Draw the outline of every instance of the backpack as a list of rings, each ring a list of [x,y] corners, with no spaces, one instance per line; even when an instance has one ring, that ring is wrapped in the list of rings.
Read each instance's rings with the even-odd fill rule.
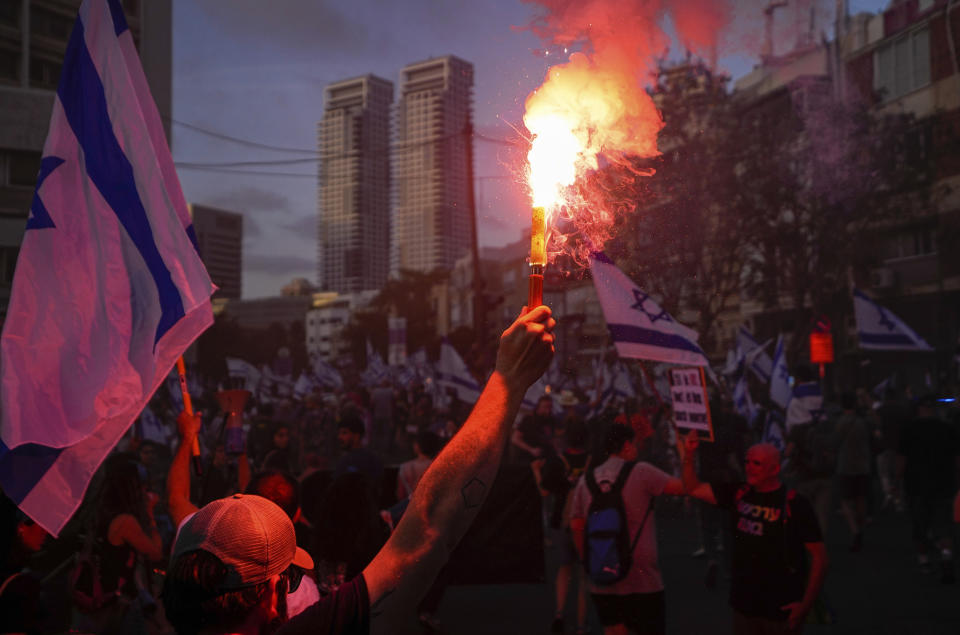
[[[653,507],[653,496],[635,536],[631,540],[622,491],[635,462],[627,462],[622,466],[615,482],[603,481],[597,483],[594,470],[586,470],[584,478],[591,495],[591,502],[588,510],[585,528],[584,567],[590,579],[596,586],[609,586],[623,579],[628,574],[632,561],[632,552]]]

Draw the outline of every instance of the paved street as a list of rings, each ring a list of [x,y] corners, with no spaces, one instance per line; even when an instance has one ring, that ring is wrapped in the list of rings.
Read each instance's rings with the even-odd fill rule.
[[[832,625],[808,625],[804,635],[957,635],[960,631],[960,585],[941,586],[938,574],[925,575],[916,567],[910,541],[909,522],[905,514],[886,513],[877,516],[865,535],[864,550],[856,555],[847,552],[848,533],[842,517],[838,514],[832,517],[828,538],[831,566],[826,585],[827,596],[837,612],[838,622]],[[668,634],[705,633],[725,635],[730,634],[730,610],[726,603],[727,584],[722,575],[717,589],[709,591],[702,585],[705,561],[690,558],[698,543],[695,517],[679,509],[665,509],[663,505],[658,510],[658,529],[660,536],[660,560],[666,584]],[[502,633],[530,634],[548,633],[553,610],[552,589],[545,584],[454,587],[448,590],[439,614],[444,633],[459,635]],[[573,613],[568,609],[568,632],[573,632]],[[592,615],[593,633],[602,632]]]

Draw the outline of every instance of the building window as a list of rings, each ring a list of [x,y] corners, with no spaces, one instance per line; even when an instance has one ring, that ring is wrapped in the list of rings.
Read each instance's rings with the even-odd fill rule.
[[[20,77],[20,56],[18,52],[8,49],[0,48],[0,81],[14,82],[18,82]]]
[[[929,28],[924,28],[901,36],[879,47],[874,53],[874,89],[882,93],[882,97],[885,101],[895,99],[930,83],[930,55]]]
[[[31,35],[50,38],[63,41],[68,40],[73,26],[74,20],[72,17],[51,11],[32,5],[30,15],[30,27]]]
[[[0,151],[0,185],[12,187],[34,188],[40,167],[41,153],[37,152],[13,150]]]
[[[6,1],[4,2],[0,2],[0,24],[14,27],[19,29],[20,25],[20,13],[21,3],[14,1]]]
[[[899,232],[886,237],[882,244],[882,253],[884,260],[889,261],[920,256],[937,254],[934,231],[933,227],[913,227]]]
[[[6,247],[0,247],[0,286],[7,287],[11,285],[19,251],[19,247],[15,246],[10,246]]]
[[[56,89],[59,79],[61,68],[61,63],[46,59],[37,57],[30,57],[30,82],[33,87],[41,88]]]

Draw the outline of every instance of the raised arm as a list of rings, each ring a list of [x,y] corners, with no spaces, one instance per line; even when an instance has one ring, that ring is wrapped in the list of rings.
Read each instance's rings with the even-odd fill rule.
[[[398,620],[413,616],[416,606],[481,508],[499,468],[512,425],[523,397],[529,386],[541,376],[553,357],[553,321],[549,308],[541,306],[518,318],[501,336],[495,369],[464,425],[432,463],[418,485],[402,519],[386,544],[363,572],[371,603],[371,633],[394,632]]]
[[[190,461],[193,442],[197,437],[201,423],[201,418],[199,414],[191,416],[185,412],[181,412],[177,419],[177,423],[180,436],[180,443],[169,470],[167,480],[167,505],[175,528],[178,528],[184,518],[198,509],[190,500]]]
[[[717,503],[711,484],[700,482],[697,476],[695,463],[696,453],[699,442],[696,431],[690,431],[684,438],[683,453],[682,476],[683,487],[688,495],[713,505]]]

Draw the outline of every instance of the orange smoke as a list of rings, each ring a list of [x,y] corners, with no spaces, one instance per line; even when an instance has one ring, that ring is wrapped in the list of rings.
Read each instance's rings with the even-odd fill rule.
[[[524,123],[532,136],[527,179],[534,205],[546,207],[551,221],[561,216],[572,223],[591,249],[603,248],[618,211],[597,203],[604,198],[591,192],[586,178],[596,172],[604,160],[625,168],[628,175],[650,174],[634,169],[631,159],[658,156],[657,136],[664,123],[645,86],[656,68],[656,60],[665,53],[671,42],[663,27],[664,19],[670,17],[682,44],[694,52],[712,54],[716,47],[715,36],[725,26],[728,9],[724,0],[619,0],[534,0],[545,9],[531,27],[541,37],[560,46],[580,48],[566,63],[550,67],[543,84],[526,99]],[[563,248],[566,238],[555,230],[550,241],[554,252]]]

